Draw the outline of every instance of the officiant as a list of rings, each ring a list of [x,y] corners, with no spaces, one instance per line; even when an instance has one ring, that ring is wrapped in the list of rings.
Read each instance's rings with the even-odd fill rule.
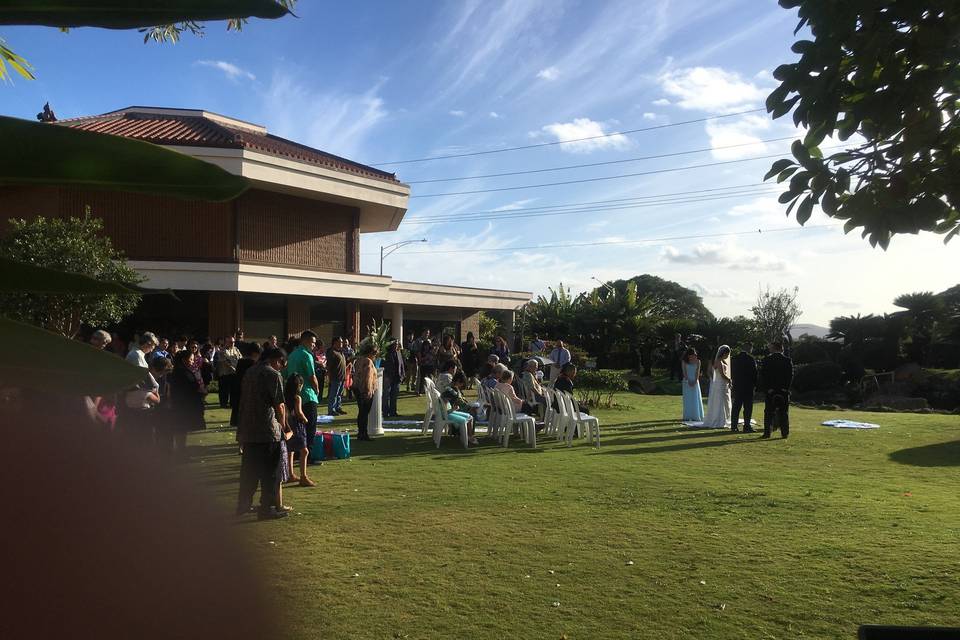
[[[748,342],[742,344],[739,353],[733,357],[731,364],[732,390],[732,409],[731,428],[732,432],[738,432],[739,417],[742,409],[744,421],[744,432],[754,432],[751,424],[753,409],[755,388],[757,380],[757,365],[752,353],[753,345]]]

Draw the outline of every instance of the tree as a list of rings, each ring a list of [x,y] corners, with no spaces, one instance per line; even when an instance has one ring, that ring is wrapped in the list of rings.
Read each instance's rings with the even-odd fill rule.
[[[489,315],[484,311],[480,311],[478,320],[479,328],[479,335],[477,339],[484,342],[488,342],[492,343],[497,335],[500,328],[500,323],[494,318]]]
[[[528,332],[552,338],[566,339],[573,329],[578,313],[578,300],[571,295],[569,287],[565,287],[562,281],[556,289],[549,287],[547,296],[539,295],[535,301],[528,304],[526,308],[526,320]]]
[[[625,280],[617,280],[608,284],[619,293],[625,293],[629,282],[635,283],[638,295],[642,296],[649,295],[655,298],[665,318],[698,320],[712,318],[713,314],[705,307],[702,297],[695,291],[683,286],[678,283],[649,274],[641,274]],[[598,289],[603,296],[607,291]]]
[[[960,136],[957,102],[960,97],[960,0],[866,0],[835,2],[820,0],[779,0],[782,8],[797,8],[800,20],[795,33],[808,26],[814,40],[798,40],[791,49],[801,57],[796,63],[780,65],[772,74],[781,84],[767,97],[766,109],[776,119],[793,110],[793,122],[808,129],[805,138],[792,143],[793,160],[776,160],[764,179],[790,180],[788,189],[779,197],[782,204],[790,203],[787,216],[796,208],[796,219],[802,226],[810,217],[815,204],[827,215],[845,221],[846,233],[859,228],[872,245],[886,249],[894,234],[928,232],[946,234],[945,243],[960,232]],[[820,146],[824,139],[835,134],[843,141],[858,133],[863,142],[824,158]]]
[[[785,337],[787,333],[802,313],[797,303],[798,288],[794,288],[792,292],[786,289],[782,289],[776,292],[772,292],[768,289],[760,293],[756,303],[752,310],[757,331],[760,337],[768,341],[780,340]]]
[[[10,220],[12,231],[0,240],[0,256],[21,262],[88,276],[95,279],[136,287],[142,279],[113,247],[109,238],[100,234],[103,226],[101,220],[87,216],[83,218],[49,219],[41,217],[30,220]],[[118,322],[135,309],[141,298],[136,294],[69,295],[41,293],[0,293],[0,313],[10,318],[30,323],[69,337],[76,335],[82,322],[99,327]]]
[[[944,300],[932,292],[918,292],[898,296],[894,301],[894,305],[907,311],[899,313],[907,318],[907,330],[908,338],[905,348],[909,357],[920,365],[925,365],[929,354],[930,345],[933,341],[938,322],[944,316]]]

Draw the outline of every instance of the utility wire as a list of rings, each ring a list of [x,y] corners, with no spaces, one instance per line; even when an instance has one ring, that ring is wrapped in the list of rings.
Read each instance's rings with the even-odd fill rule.
[[[409,199],[418,198],[428,198],[498,192],[578,184],[652,175],[734,164],[764,159],[781,158],[787,157],[783,153],[725,161],[721,161],[692,165],[609,176],[535,184],[464,191],[441,193],[411,195]]]
[[[602,241],[544,245],[534,245],[477,249],[431,250],[403,252],[404,255],[427,254],[489,253],[493,252],[548,249],[563,249],[593,246],[626,245],[643,244],[660,242],[740,236],[769,233],[793,232],[814,229],[836,228],[844,225],[838,224],[821,224],[823,225],[799,226],[765,229],[759,229],[747,231],[706,234],[698,234],[634,240]],[[367,253],[363,255],[375,255]]]
[[[650,207],[665,207],[671,205],[695,204],[747,196],[755,196],[780,193],[782,189],[776,188],[765,189],[694,197],[680,198],[619,205],[611,205],[599,207],[532,212],[519,212],[507,211],[500,215],[458,216],[452,216],[441,218],[404,220],[403,225],[445,224],[459,222],[469,222],[487,220],[505,220],[536,217],[549,217],[563,215],[629,210]]]
[[[754,109],[684,121],[616,132],[574,139],[503,148],[499,149],[435,156],[404,160],[373,163],[372,166],[381,166],[407,164],[439,160],[477,156],[553,146],[619,136],[692,124],[764,111],[764,108]]]
[[[503,208],[468,212],[460,212],[435,216],[415,216],[408,219],[413,220],[422,220],[434,218],[444,218],[456,215],[468,215],[494,213],[548,210],[552,209],[593,205],[602,205],[610,203],[621,203],[639,200],[645,200],[664,197],[722,191],[735,190],[758,187],[769,186],[770,183],[761,182],[704,189],[678,192],[653,194],[626,198],[563,203],[533,207],[521,207],[510,209]]]
[[[565,170],[595,167],[636,162],[709,152],[724,149],[729,149],[766,143],[797,139],[795,135],[777,138],[706,148],[623,159],[574,165],[488,174],[480,175],[429,179],[410,181],[405,182],[410,185],[445,182],[472,180],[541,173]]]

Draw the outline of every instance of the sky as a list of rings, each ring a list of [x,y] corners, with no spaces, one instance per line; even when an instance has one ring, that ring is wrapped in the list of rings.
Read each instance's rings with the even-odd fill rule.
[[[575,293],[595,288],[598,282],[651,273],[697,290],[716,316],[747,315],[760,290],[797,287],[803,322],[824,325],[838,315],[891,312],[896,295],[914,291],[939,291],[956,284],[957,240],[944,247],[941,236],[897,236],[887,251],[872,248],[857,232],[845,236],[835,222],[817,211],[803,229],[777,204],[777,187],[761,184],[768,167],[799,133],[787,117],[772,122],[760,108],[773,86],[772,69],[797,57],[790,52],[797,16],[770,0],[490,0],[333,3],[300,0],[295,16],[276,21],[252,21],[239,33],[226,31],[224,23],[208,23],[204,38],[186,34],[177,44],[144,43],[136,31],[3,27],[0,37],[35,66],[36,81],[17,78],[3,87],[3,114],[32,119],[47,100],[60,118],[97,114],[133,105],[204,109],[267,126],[269,132],[394,172],[413,189],[408,212],[398,231],[361,236],[361,271],[378,273],[380,246],[425,237],[428,242],[406,245],[385,260],[384,272],[398,279],[546,293],[561,283]],[[474,156],[388,165],[398,161],[470,153]],[[563,144],[546,144],[600,135],[607,137]]]

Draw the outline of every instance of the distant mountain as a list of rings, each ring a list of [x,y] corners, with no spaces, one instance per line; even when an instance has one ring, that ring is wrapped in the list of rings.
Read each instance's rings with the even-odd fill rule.
[[[805,334],[822,339],[830,332],[829,328],[824,327],[812,324],[795,324],[791,330],[791,334],[794,339],[796,339]]]

